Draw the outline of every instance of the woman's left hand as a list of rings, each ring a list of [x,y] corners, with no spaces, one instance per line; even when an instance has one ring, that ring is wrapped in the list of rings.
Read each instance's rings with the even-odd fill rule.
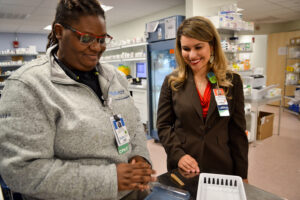
[[[187,178],[192,178],[200,174],[200,172],[187,172],[183,170],[180,168],[178,168],[179,173],[184,177]]]

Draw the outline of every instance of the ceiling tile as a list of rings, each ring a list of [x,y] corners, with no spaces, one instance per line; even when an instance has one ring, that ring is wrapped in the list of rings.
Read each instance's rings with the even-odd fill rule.
[[[259,3],[256,1],[257,2],[250,1],[248,2],[244,2],[238,3],[238,7],[242,8],[248,11],[257,10],[261,10],[265,11],[265,12],[269,10],[273,10],[282,8],[282,6],[279,6],[275,4],[269,2],[263,1]]]
[[[45,28],[39,25],[21,25],[17,28],[23,30],[26,32],[29,32],[33,30],[35,30],[39,32],[43,31],[43,28]],[[44,31],[47,32],[49,31]]]
[[[32,12],[32,15],[40,16],[44,15],[51,16],[54,18],[56,12],[55,9],[39,8],[41,9],[38,9]]]
[[[268,1],[273,3],[284,7],[289,8],[296,6],[300,6],[300,1],[298,0],[268,0]]]
[[[281,15],[288,15],[290,13],[295,13],[291,10],[286,8],[283,8],[279,9],[273,10],[267,14],[272,15],[274,15],[272,16],[277,15],[279,17],[281,17]]]
[[[39,6],[42,8],[55,9],[56,9],[57,3],[59,1],[55,0],[43,0]]]
[[[289,9],[291,9],[291,10],[295,11],[300,12],[300,6],[295,6]]]
[[[19,23],[9,23],[5,20],[0,20],[0,32],[16,32],[17,29],[19,25]]]
[[[0,8],[0,12],[7,13],[18,13],[31,14],[35,9],[35,8],[31,6],[27,6],[13,5],[9,5],[5,4],[7,5],[1,5]]]
[[[300,13],[299,12],[295,12],[293,13],[289,13],[281,16],[281,18],[286,19],[295,19],[293,20],[299,19],[300,21]]]
[[[15,5],[22,6],[34,6],[34,7],[39,5],[43,0],[1,0],[1,4]],[[48,0],[51,1],[53,0]]]
[[[0,32],[12,32],[16,31],[24,32],[45,33],[45,31],[41,29],[45,26],[51,24],[54,18],[56,7],[58,0],[0,0],[0,17],[2,12],[6,12],[22,14],[31,14],[24,20],[4,20],[0,18]],[[108,28],[116,25],[147,16],[150,16],[163,10],[180,5],[185,6],[185,0],[108,0],[101,0],[102,4],[114,6],[114,8],[106,13]],[[297,13],[300,13],[300,0],[238,0],[238,7],[245,9],[242,13],[245,21],[250,21],[246,19],[264,19],[269,20],[274,19],[273,23],[282,20],[289,21],[299,19]]]

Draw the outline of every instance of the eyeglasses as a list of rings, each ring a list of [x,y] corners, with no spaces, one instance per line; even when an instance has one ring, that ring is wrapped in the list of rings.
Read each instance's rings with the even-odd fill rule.
[[[65,24],[61,24],[64,28],[68,29],[75,33],[79,36],[79,39],[81,43],[87,45],[91,45],[95,40],[102,45],[105,45],[110,43],[113,38],[113,37],[107,34],[104,36],[97,36],[92,34],[84,33],[81,32],[75,29],[70,26]]]

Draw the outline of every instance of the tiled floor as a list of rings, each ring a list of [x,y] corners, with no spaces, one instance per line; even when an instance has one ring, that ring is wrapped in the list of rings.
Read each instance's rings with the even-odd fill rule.
[[[259,110],[275,113],[273,132],[273,136],[261,141],[259,141],[250,144],[249,155],[249,171],[248,175],[249,183],[255,186],[289,200],[300,200],[300,121],[296,116],[286,112],[282,112],[280,131],[280,136],[277,135],[278,119],[278,107],[268,106],[261,106]],[[161,174],[167,171],[166,166],[166,155],[163,148],[160,144],[152,142],[154,140],[148,140],[148,146],[154,169],[157,171],[157,175]]]

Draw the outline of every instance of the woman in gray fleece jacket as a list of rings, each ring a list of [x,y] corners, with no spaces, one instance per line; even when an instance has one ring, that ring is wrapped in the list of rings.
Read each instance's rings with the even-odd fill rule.
[[[143,190],[148,188],[148,183],[156,179],[152,176],[155,172],[151,168],[149,156],[146,144],[146,138],[138,112],[128,91],[126,78],[112,66],[99,64],[100,57],[112,37],[107,34],[106,29],[104,12],[97,0],[61,0],[57,7],[55,19],[52,26],[52,32],[48,35],[49,40],[46,56],[37,59],[20,68],[7,79],[0,102],[0,173],[6,183],[13,191],[21,193],[27,199],[89,199],[119,199],[132,190]],[[121,152],[114,133],[113,122],[123,120],[127,129],[123,135],[129,134],[125,147]]]

